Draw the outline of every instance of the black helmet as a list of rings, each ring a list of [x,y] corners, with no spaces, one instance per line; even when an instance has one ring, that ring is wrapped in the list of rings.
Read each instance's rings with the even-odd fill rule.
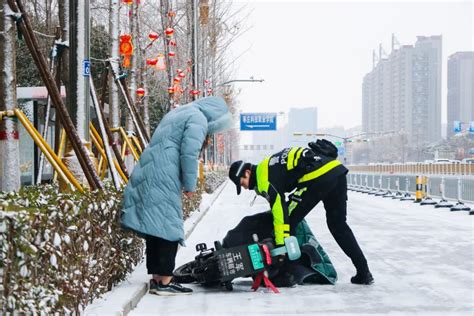
[[[237,191],[238,196],[241,192],[240,178],[243,176],[245,171],[251,169],[252,164],[239,160],[232,163],[229,170],[229,177],[231,181],[236,185]]]

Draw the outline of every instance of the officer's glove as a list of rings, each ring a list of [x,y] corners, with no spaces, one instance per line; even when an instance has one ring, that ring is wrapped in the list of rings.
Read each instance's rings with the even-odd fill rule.
[[[319,139],[315,142],[311,142],[307,145],[313,150],[316,155],[321,155],[335,159],[336,159],[338,155],[338,151],[336,146],[331,142],[325,139]]]

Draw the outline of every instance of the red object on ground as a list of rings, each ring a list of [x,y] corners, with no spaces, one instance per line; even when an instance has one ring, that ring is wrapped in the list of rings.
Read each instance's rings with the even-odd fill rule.
[[[260,287],[262,280],[263,279],[265,287],[270,289],[275,293],[280,293],[278,289],[275,286],[269,279],[265,274],[265,271],[262,271],[258,273],[258,274],[255,278],[254,282],[251,288],[255,291]]]

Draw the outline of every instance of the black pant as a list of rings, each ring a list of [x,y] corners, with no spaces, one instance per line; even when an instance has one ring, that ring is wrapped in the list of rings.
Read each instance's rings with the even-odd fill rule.
[[[297,190],[304,190],[299,197],[295,194],[289,198],[297,203],[290,215],[290,220],[291,234],[294,235],[294,230],[298,223],[322,200],[326,211],[326,218],[328,227],[332,235],[340,247],[344,252],[352,261],[358,272],[364,272],[368,271],[368,267],[366,259],[356,240],[352,231],[346,222],[347,204],[347,181],[345,173],[332,181],[321,183],[317,183],[313,181],[302,183],[298,186]]]
[[[146,239],[146,263],[148,274],[157,274],[163,276],[172,276],[175,266],[175,260],[177,252],[178,246],[179,241],[169,241],[158,237],[147,235],[145,239]]]

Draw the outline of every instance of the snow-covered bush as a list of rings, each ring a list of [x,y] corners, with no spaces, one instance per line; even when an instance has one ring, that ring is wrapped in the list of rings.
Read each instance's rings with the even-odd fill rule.
[[[205,176],[205,189],[206,193],[210,193],[214,192],[227,178],[228,174],[227,168],[222,170],[210,170],[206,171]]]
[[[199,179],[198,182],[196,192],[191,198],[182,197],[184,220],[188,217],[190,213],[199,208],[202,198],[202,193],[212,193],[226,180],[227,176],[227,171],[223,170],[218,170],[214,171],[210,170],[205,172],[205,179],[203,184]]]
[[[1,248],[0,273],[0,314],[7,314],[16,311],[38,314],[79,312],[86,304],[108,290],[127,275],[141,259],[143,254],[143,241],[135,235],[120,228],[119,219],[121,207],[122,193],[109,186],[102,192],[85,192],[59,193],[55,186],[40,186],[38,187],[26,187],[17,193],[0,193],[0,244]]]

